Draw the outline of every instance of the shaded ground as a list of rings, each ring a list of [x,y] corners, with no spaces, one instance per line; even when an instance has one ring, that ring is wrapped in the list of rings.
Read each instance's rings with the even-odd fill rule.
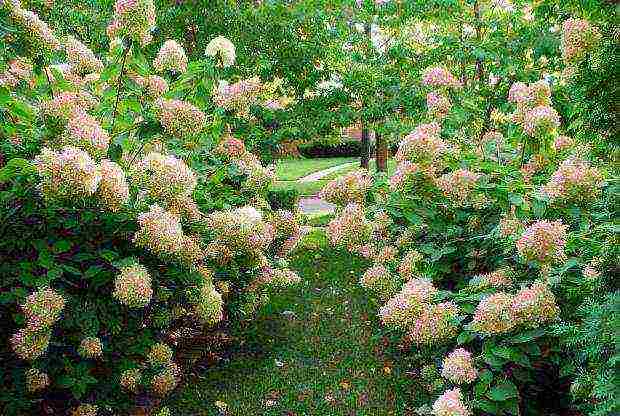
[[[405,368],[405,361],[395,349],[386,348],[387,342],[380,334],[376,320],[377,306],[371,304],[357,283],[365,266],[362,262],[341,254],[326,246],[324,233],[313,231],[291,264],[301,275],[303,281],[300,285],[273,296],[271,304],[260,313],[257,320],[244,331],[248,343],[230,361],[214,367],[202,374],[196,384],[188,385],[169,402],[175,415],[328,415],[408,415],[407,404],[421,397],[411,388],[416,382],[412,369]],[[215,402],[228,410],[220,413]]]
[[[299,205],[299,209],[301,213],[306,214],[322,214],[333,213],[335,209],[335,205],[325,202],[322,198],[314,197],[304,197],[300,198]]]

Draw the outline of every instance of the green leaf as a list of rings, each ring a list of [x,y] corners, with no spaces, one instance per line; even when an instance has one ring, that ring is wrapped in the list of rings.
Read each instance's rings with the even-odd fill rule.
[[[517,334],[509,339],[509,342],[513,344],[530,342],[531,341],[544,335],[545,334],[545,330],[541,328],[536,329]]]
[[[500,402],[509,399],[518,397],[518,390],[516,386],[512,382],[508,381],[504,381],[490,389],[488,393],[487,392],[487,397],[495,401]]]
[[[59,240],[54,244],[53,248],[56,253],[62,253],[66,252],[70,250],[72,246],[72,243],[66,240]]]

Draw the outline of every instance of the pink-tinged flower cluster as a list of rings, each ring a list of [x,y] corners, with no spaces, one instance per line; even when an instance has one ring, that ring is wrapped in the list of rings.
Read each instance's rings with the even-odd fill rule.
[[[553,173],[548,183],[542,187],[542,193],[547,196],[553,201],[574,202],[578,202],[582,203],[593,199],[599,194],[603,179],[602,175],[598,169],[589,165],[586,161],[571,158],[562,162],[557,171]]]
[[[261,284],[276,288],[287,287],[299,283],[301,280],[300,276],[294,271],[290,269],[285,268],[281,269],[275,269],[268,266],[267,267],[263,267],[261,275],[259,279]]]
[[[553,145],[553,149],[557,152],[561,152],[565,150],[570,149],[574,144],[574,140],[568,136],[564,135],[559,135],[554,141]]]
[[[223,319],[223,309],[224,303],[221,295],[215,288],[211,282],[204,282],[200,288],[197,301],[194,305],[194,311],[200,320],[204,325],[211,326],[219,322]]]
[[[398,267],[398,272],[401,277],[406,280],[412,279],[418,271],[418,268],[423,259],[422,255],[418,251],[414,250],[409,250],[405,255],[401,261]]]
[[[97,105],[97,100],[91,95],[86,92],[83,91],[79,92],[63,92],[58,94],[52,99],[41,103],[40,108],[44,116],[61,120],[66,122],[71,118],[83,113],[93,108]]]
[[[71,415],[72,416],[97,416],[99,411],[99,410],[98,406],[89,404],[81,404],[76,408],[72,410]]]
[[[142,88],[143,88],[148,98],[152,100],[156,100],[160,98],[168,92],[169,86],[167,81],[163,78],[159,76],[155,75],[150,75],[146,76],[133,76],[132,78],[135,83]]]
[[[562,31],[561,48],[563,60],[568,63],[574,62],[580,60],[590,51],[594,48],[601,38],[600,32],[596,26],[590,24],[587,20],[571,18],[563,22]]]
[[[93,52],[81,42],[73,36],[68,36],[65,42],[65,49],[67,56],[67,61],[72,67],[72,71],[78,74],[95,73],[100,73],[105,68],[101,60],[97,58]]]
[[[414,326],[416,322],[424,312],[430,301],[437,290],[433,285],[430,279],[422,278],[415,278],[409,280],[396,295],[389,299],[385,305],[380,308],[379,313],[379,317],[384,325],[406,331]]]
[[[14,351],[18,357],[24,360],[32,361],[42,356],[48,348],[51,337],[51,330],[36,331],[26,328],[25,329],[21,329],[11,337],[10,342]]]
[[[465,169],[459,169],[443,175],[436,181],[437,186],[443,193],[446,197],[463,205],[467,204],[469,195],[475,190],[478,180],[483,176]]]
[[[248,152],[246,152],[242,158],[235,161],[235,163],[241,172],[246,175],[246,178],[242,185],[242,191],[248,191],[255,194],[261,193],[267,190],[272,185],[275,180],[275,165],[263,166],[258,158],[254,155]]]
[[[397,161],[401,162],[406,160],[423,164],[432,164],[442,157],[446,153],[449,151],[449,147],[439,136],[441,129],[440,125],[435,122],[425,124],[421,124],[412,132],[408,135],[400,142],[396,157]]]
[[[459,310],[458,306],[452,302],[442,302],[444,303],[426,305],[419,317],[415,321],[408,334],[409,339],[414,343],[418,345],[433,345],[442,343],[456,336],[458,332],[458,327],[456,322]]]
[[[459,388],[454,388],[445,392],[433,403],[432,410],[432,416],[471,416],[471,412],[463,402],[463,397]]]
[[[508,94],[508,101],[517,104],[527,105],[531,100],[531,92],[530,88],[526,83],[522,82],[515,82],[511,87]]]
[[[601,274],[596,268],[591,265],[586,265],[583,269],[582,273],[585,278],[589,280],[597,280],[601,275]]]
[[[512,276],[512,270],[509,268],[502,268],[489,273],[477,275],[475,276],[468,282],[469,286],[478,290],[484,290],[492,288],[508,288],[513,285]]]
[[[156,10],[153,0],[117,0],[114,6],[114,18],[111,29],[107,32],[114,37],[127,35],[144,45],[148,44],[152,39],[151,30],[155,27],[156,21]]]
[[[463,84],[449,71],[445,67],[441,66],[435,66],[426,69],[422,77],[422,83],[427,86],[436,87],[459,87]]]
[[[154,254],[166,258],[171,258],[182,263],[193,265],[201,261],[204,257],[204,253],[197,239],[186,235],[183,231],[179,218],[173,214],[163,209],[157,205],[152,205],[148,212],[141,213],[138,217],[138,222],[140,229],[135,233],[133,241],[137,246],[148,250]]]
[[[477,306],[471,326],[475,331],[484,335],[507,333],[518,327],[527,328],[535,328],[546,322],[556,319],[560,312],[554,296],[545,283],[535,283],[529,287],[525,287],[514,295],[500,292],[485,297]]]
[[[542,283],[535,283],[528,287],[521,289],[514,297],[511,304],[511,312],[516,325],[531,328],[535,328],[540,326],[540,324],[555,320],[559,315],[559,309],[556,303],[555,297],[546,284]]]
[[[65,146],[60,153],[44,147],[41,153],[35,158],[34,162],[41,180],[39,186],[42,193],[47,199],[74,200],[92,196],[96,191],[102,176],[97,165],[85,151],[69,146]]]
[[[252,206],[248,206],[225,211],[217,211],[212,213],[207,216],[206,221],[207,226],[211,229],[215,237],[214,242],[224,246],[233,253],[237,255],[250,254],[264,250],[268,248],[275,238],[275,227],[264,220],[262,213]]]
[[[57,51],[61,49],[61,44],[47,23],[40,19],[37,14],[29,10],[23,9],[19,3],[14,2],[9,5],[11,16],[23,29],[23,33],[30,39],[33,44],[33,50],[37,50],[39,48],[50,51]]]
[[[179,100],[169,99],[159,99],[156,103],[156,108],[158,119],[166,133],[172,136],[182,139],[186,139],[198,134],[202,131],[206,123],[206,115],[200,109],[188,102]]]
[[[397,249],[393,246],[389,245],[381,248],[376,251],[373,255],[373,260],[378,264],[388,264],[394,262],[398,253]]]
[[[101,177],[97,194],[100,203],[107,209],[112,212],[118,212],[130,199],[129,188],[125,174],[121,167],[114,162],[107,160],[103,160],[99,166]]]
[[[427,110],[429,114],[433,117],[437,119],[443,119],[449,112],[452,106],[449,98],[442,94],[434,92],[429,92],[426,97]]]
[[[32,393],[42,390],[49,386],[50,382],[48,374],[36,368],[31,368],[26,371],[26,386],[28,391]]]
[[[516,323],[513,318],[511,309],[512,299],[511,295],[503,292],[499,292],[485,297],[481,301],[478,305],[474,314],[473,321],[471,325],[474,330],[484,335],[505,333],[511,331],[514,327]]]
[[[93,359],[101,357],[103,353],[103,348],[102,343],[100,339],[96,337],[87,337],[82,340],[78,349],[78,353],[81,357],[85,358],[89,358]]]
[[[65,305],[65,298],[51,288],[43,288],[29,295],[22,307],[26,320],[27,328],[34,331],[48,329],[59,319]]]
[[[235,46],[231,41],[226,38],[222,36],[218,36],[211,40],[207,46],[205,52],[206,55],[219,59],[218,63],[220,63],[224,68],[232,66],[235,62],[236,56]]]
[[[162,397],[167,395],[177,386],[179,381],[180,369],[177,364],[171,362],[166,364],[162,370],[158,373],[154,375],[151,381],[151,388],[155,394]]]
[[[352,203],[346,206],[343,211],[328,223],[326,233],[331,246],[344,247],[353,252],[368,243],[371,237],[372,231],[372,223],[366,219],[365,213],[363,208],[360,204]]]
[[[530,94],[529,101],[530,105],[536,106],[545,105],[549,105],[551,98],[551,88],[549,84],[544,78],[529,85],[529,90]]]
[[[413,163],[407,160],[405,160],[398,163],[394,173],[389,179],[389,186],[392,191],[401,191],[412,190],[418,192],[424,188],[434,184],[435,178],[435,171],[433,166],[423,166],[417,163]]]
[[[473,382],[478,376],[478,372],[474,365],[471,354],[470,352],[462,348],[458,348],[446,356],[443,361],[442,368],[442,377],[443,377],[455,384],[468,384]]]
[[[110,140],[108,133],[102,128],[96,118],[88,114],[81,112],[77,112],[70,118],[62,135],[59,141],[59,145],[72,146],[86,151],[92,156],[96,158],[104,157],[107,153]]]
[[[129,369],[122,372],[120,376],[119,383],[122,388],[128,391],[132,392],[136,392],[140,384],[142,377],[142,371],[137,368],[132,368],[134,369]]]
[[[552,107],[547,105],[539,105],[525,112],[522,126],[524,130],[529,136],[538,137],[548,134],[556,130],[560,125],[560,117],[556,110]]]
[[[366,169],[360,169],[355,171],[348,173],[333,180],[326,184],[320,192],[320,197],[330,203],[340,206],[344,206],[353,202],[361,204],[365,202],[367,193],[372,185],[372,177]]]
[[[228,111],[236,113],[242,116],[247,116],[250,105],[256,104],[259,94],[263,91],[264,87],[259,77],[251,77],[253,78],[244,79],[232,84],[222,81],[218,85],[214,90],[213,95],[213,102],[218,106],[223,108]]]
[[[230,135],[226,135],[222,140],[215,149],[215,153],[219,155],[223,156],[229,159],[239,159],[243,157],[246,153],[245,143],[240,139],[238,139]]]
[[[182,46],[174,40],[167,40],[162,46],[153,62],[153,66],[157,72],[171,71],[178,73],[184,73],[187,71],[188,59]]]
[[[18,86],[20,82],[30,82],[34,76],[32,64],[24,58],[17,58],[10,61],[7,70],[0,74],[0,86],[5,86],[10,88],[14,88]]]
[[[141,308],[146,306],[150,303],[153,292],[151,284],[151,278],[146,268],[138,264],[121,267],[119,275],[115,278],[113,295],[120,303],[130,308]]]
[[[139,162],[133,174],[137,183],[145,190],[150,197],[160,201],[171,201],[178,197],[187,197],[191,196],[197,184],[197,178],[194,172],[183,160],[179,159],[172,155],[166,155],[156,152],[150,152]]]
[[[568,227],[559,220],[551,222],[546,220],[542,220],[535,223],[528,227],[516,243],[517,250],[522,257],[529,261],[537,261],[543,265],[562,262],[566,257],[564,250],[566,242],[566,231]]]
[[[398,289],[398,279],[392,275],[384,265],[379,264],[375,264],[364,273],[360,280],[360,285],[365,288],[375,293],[380,299],[388,299],[395,294]]]

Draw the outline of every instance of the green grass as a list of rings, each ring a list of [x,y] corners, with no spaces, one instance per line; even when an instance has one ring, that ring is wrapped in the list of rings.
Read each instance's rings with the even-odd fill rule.
[[[274,187],[278,189],[297,189],[302,196],[308,196],[315,195],[330,181],[342,175],[358,169],[360,166],[355,165],[334,172],[316,181],[310,182],[299,182],[295,180],[282,180],[279,175]],[[337,158],[333,159],[301,159],[296,161],[304,163],[313,160],[326,160],[331,161],[337,159],[342,161],[342,163],[338,163],[332,166],[358,160],[354,158]],[[388,174],[391,175],[395,171],[396,165],[396,161],[391,158],[388,162]],[[281,161],[291,165],[291,170],[298,169],[294,167],[295,159],[288,159],[283,161]],[[375,162],[373,159],[370,164],[370,171],[375,172]],[[305,176],[304,174],[299,177]],[[327,169],[328,167],[323,168]]]
[[[281,159],[276,162],[276,177],[278,181],[293,181],[313,173],[326,169],[347,163],[354,162],[356,158],[339,157],[337,158],[325,158],[303,159]]]
[[[228,363],[218,364],[197,377],[195,383],[189,383],[169,403],[175,415],[219,415],[214,402],[221,401],[228,405],[228,415],[252,416],[257,415],[330,415],[342,415],[373,416],[410,414],[412,403],[424,399],[416,389],[416,380],[411,375],[415,368],[400,356],[396,347],[387,347],[378,325],[377,308],[358,284],[359,278],[367,266],[364,262],[328,247],[323,231],[315,230],[304,240],[304,244],[292,261],[292,267],[298,271],[302,279],[302,283],[272,296],[272,300],[244,332],[232,335],[246,340],[241,351],[233,355]],[[292,320],[281,314],[285,311],[292,311],[297,316]]]

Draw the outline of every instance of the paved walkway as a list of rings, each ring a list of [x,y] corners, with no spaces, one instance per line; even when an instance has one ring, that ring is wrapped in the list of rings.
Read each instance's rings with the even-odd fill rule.
[[[313,173],[300,178],[296,181],[301,182],[311,182],[319,180],[325,177],[330,175],[335,172],[345,169],[345,168],[357,165],[360,162],[352,162],[339,165],[326,169],[319,171]]]
[[[335,205],[328,203],[317,196],[311,196],[309,197],[301,197],[299,203],[299,210],[304,214],[327,214],[335,212]]]

